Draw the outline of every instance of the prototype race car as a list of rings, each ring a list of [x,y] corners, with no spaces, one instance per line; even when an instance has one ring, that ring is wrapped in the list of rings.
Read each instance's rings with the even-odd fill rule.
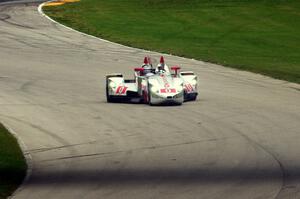
[[[124,79],[122,74],[118,73],[106,75],[106,92],[107,102],[135,101],[142,102],[152,105],[167,104],[181,104],[185,101],[191,101],[196,100],[198,94],[197,89],[197,76],[192,71],[180,72],[180,66],[175,66],[171,67],[171,73],[164,61],[164,57],[160,57],[160,63],[154,69],[150,57],[145,57],[144,62],[142,66],[134,69],[134,79]]]

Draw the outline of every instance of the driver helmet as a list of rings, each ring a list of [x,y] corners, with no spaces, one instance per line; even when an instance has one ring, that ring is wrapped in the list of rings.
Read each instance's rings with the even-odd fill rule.
[[[165,72],[164,64],[158,64],[157,69],[159,72]]]
[[[143,65],[144,71],[144,73],[145,75],[152,72],[152,66],[148,64],[147,65]]]

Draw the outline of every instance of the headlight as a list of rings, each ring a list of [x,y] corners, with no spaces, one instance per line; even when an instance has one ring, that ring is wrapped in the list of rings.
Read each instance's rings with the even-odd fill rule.
[[[115,84],[112,80],[109,84],[109,87],[114,88],[116,87],[116,82]]]

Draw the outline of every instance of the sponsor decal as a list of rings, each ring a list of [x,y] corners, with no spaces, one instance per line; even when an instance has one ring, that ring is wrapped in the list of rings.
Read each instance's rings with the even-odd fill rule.
[[[185,88],[184,88],[186,92],[189,92],[187,93],[194,91],[194,89],[192,85],[188,83],[186,85],[185,83]]]
[[[170,88],[166,88],[164,89],[160,89],[160,92],[163,93],[176,93],[176,89],[174,88],[168,89]]]
[[[163,79],[164,85],[165,88],[169,88],[170,86],[170,85],[165,75],[161,75],[162,79]]]
[[[161,76],[164,83],[164,87],[165,87],[164,89],[160,89],[160,93],[176,93],[176,89],[174,88],[170,88],[170,85],[165,75],[162,74]]]
[[[116,90],[116,94],[125,94],[128,87],[124,86],[118,86],[118,88]]]

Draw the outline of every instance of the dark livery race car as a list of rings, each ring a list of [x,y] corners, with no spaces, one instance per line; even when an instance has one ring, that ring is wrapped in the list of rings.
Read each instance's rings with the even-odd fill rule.
[[[123,75],[118,73],[106,75],[106,92],[107,102],[136,101],[143,102],[151,105],[168,104],[181,104],[185,101],[191,101],[196,100],[198,94],[197,89],[197,76],[191,71],[180,72],[180,66],[174,66],[170,68],[165,64],[163,56],[160,58],[160,62],[155,69],[153,66],[150,57],[145,57],[144,62],[142,66],[134,69],[134,79],[124,79]]]

